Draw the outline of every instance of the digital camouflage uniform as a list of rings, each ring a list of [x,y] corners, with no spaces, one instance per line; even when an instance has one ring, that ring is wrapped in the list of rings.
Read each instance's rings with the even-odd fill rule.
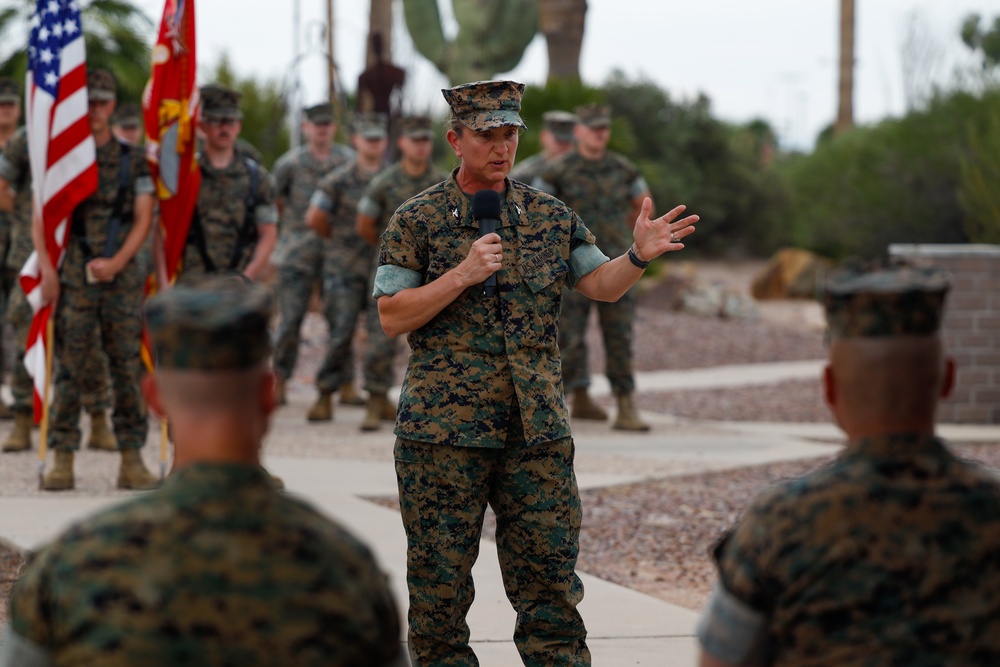
[[[9,237],[5,258],[4,272],[8,279],[7,320],[14,328],[17,349],[13,368],[11,389],[14,401],[12,408],[15,413],[26,415],[33,413],[34,397],[32,380],[23,363],[33,312],[17,280],[17,276],[34,249],[31,232],[32,223],[31,178],[26,130],[22,127],[12,138],[0,156],[0,177],[8,181],[16,192],[13,213],[9,214]],[[107,364],[104,353],[95,345],[85,350],[86,367],[81,381],[80,396],[81,404],[89,412],[108,409],[110,405]],[[142,161],[141,153],[136,153],[136,160]]]
[[[543,113],[544,129],[553,135],[557,140],[566,144],[573,142],[574,138],[573,132],[576,121],[576,115],[564,111],[554,110]],[[517,160],[508,177],[530,185],[543,171],[550,162],[543,150],[523,160]]]
[[[293,149],[281,157],[274,165],[275,197],[283,200],[283,210],[279,222],[277,243],[270,262],[278,268],[275,292],[280,316],[275,353],[275,370],[280,378],[287,379],[293,374],[300,342],[300,331],[303,319],[307,311],[314,284],[323,282],[324,244],[306,224],[305,215],[317,183],[326,175],[348,163],[353,157],[353,150],[334,143],[327,158],[319,161],[306,145]],[[306,109],[307,118],[314,120],[325,120],[328,104]],[[349,363],[345,383],[353,380],[353,363]],[[334,320],[327,318],[331,329],[335,326]],[[332,106],[328,112],[332,121]]]
[[[602,249],[612,258],[625,254],[633,242],[633,221],[627,219],[634,198],[648,191],[648,186],[634,165],[622,156],[610,151],[600,160],[588,160],[573,150],[551,162],[533,184],[563,201],[581,216],[598,239]],[[615,394],[631,394],[636,389],[632,366],[632,332],[635,309],[634,291],[630,290],[616,302],[597,302],[606,358],[606,374]],[[560,347],[563,363],[563,382],[568,393],[590,384],[588,357],[585,336],[589,312],[594,302],[580,293],[573,292],[565,296],[560,323]]]
[[[379,235],[383,233],[396,209],[410,198],[443,181],[448,175],[429,162],[426,171],[418,177],[412,177],[404,171],[400,161],[384,169],[370,184],[358,206],[358,211],[377,220],[377,231]],[[393,384],[393,364],[398,346],[396,339],[387,337],[379,322],[376,304],[372,302],[368,306],[367,339],[363,363],[364,387],[368,392],[375,394],[385,394]],[[370,278],[374,280],[374,270]]]
[[[230,164],[220,170],[212,166],[205,155],[201,154],[198,159],[202,175],[197,207],[205,237],[206,250],[217,272],[226,272],[236,252],[240,233],[246,217],[246,195],[250,187],[250,169],[244,158],[237,155]],[[254,208],[256,224],[276,224],[277,211],[273,201],[271,180],[266,170],[258,164],[258,182]],[[185,248],[179,282],[189,284],[205,279],[207,271],[198,248],[190,232],[188,242]],[[237,264],[238,271],[245,268],[253,256],[254,244],[247,244]]]
[[[276,490],[269,475],[257,464],[193,462],[170,475],[163,487],[80,522],[30,557],[10,602],[11,627],[0,653],[0,667],[60,664],[116,666],[237,665],[292,665],[334,667],[403,666],[397,609],[384,577],[368,547],[309,505]],[[229,286],[195,289],[180,286],[151,300],[146,312],[159,366],[175,372],[240,371],[261,365],[269,354],[270,293],[261,287],[236,284],[233,278]]]
[[[818,665],[1000,665],[1000,481],[995,472],[956,457],[933,433],[901,433],[851,439],[834,462],[802,478],[773,487],[754,499],[736,526],[714,549],[720,578],[698,630],[703,648],[712,655],[731,664]],[[826,290],[828,322],[833,337],[925,336],[938,330],[947,285],[942,275],[932,272],[914,276],[907,270],[868,275],[852,285],[833,279]]]
[[[517,615],[514,640],[525,666],[590,665],[585,626],[576,608],[584,593],[575,572],[582,509],[573,468],[574,447],[560,381],[557,325],[563,286],[574,286],[579,278],[607,261],[582,221],[560,201],[507,178],[497,232],[503,241],[504,265],[497,273],[497,296],[485,298],[481,286],[471,286],[422,327],[408,333],[411,353],[400,397],[394,452],[402,513],[408,541],[409,649],[415,665],[477,665],[465,617],[475,595],[470,571],[477,557],[484,513],[488,503],[497,515],[496,541],[505,588]],[[396,213],[382,239],[375,291],[376,298],[434,282],[465,259],[479,234],[469,198],[455,181],[453,176],[405,203]],[[470,130],[522,124],[518,112],[523,83],[486,81],[444,91],[453,113]]]
[[[357,205],[376,172],[367,172],[353,161],[347,165],[327,175],[320,181],[312,198],[312,204],[329,216],[331,237],[323,241],[324,260],[323,269],[324,311],[331,328],[327,351],[316,378],[317,389],[321,392],[331,393],[352,380],[354,373],[353,339],[359,317],[370,301],[370,279],[375,252],[368,242],[358,235],[356,228]]]
[[[201,182],[195,216],[191,224],[177,282],[191,284],[205,280],[209,274],[243,270],[250,262],[255,251],[255,244],[245,240],[241,249],[241,235],[248,213],[252,211],[257,226],[277,223],[277,209],[274,203],[272,179],[254,154],[255,150],[237,137],[232,161],[222,169],[214,168],[204,151],[198,155]],[[202,118],[243,118],[239,109],[240,93],[216,84],[207,84],[200,89]],[[250,198],[251,204],[248,211],[248,196],[254,177],[257,182],[255,194]],[[200,246],[198,239],[198,226],[199,222],[204,245]],[[207,265],[202,256],[203,249],[211,264]]]
[[[49,445],[56,450],[75,450],[80,444],[79,415],[82,397],[95,383],[90,359],[96,350],[106,354],[113,385],[114,409],[112,421],[121,450],[141,448],[145,444],[147,429],[146,412],[139,393],[140,351],[142,320],[143,277],[134,258],[108,283],[87,283],[84,267],[87,262],[103,254],[113,208],[118,192],[123,148],[119,141],[112,139],[96,150],[99,179],[98,191],[82,203],[85,235],[79,237],[75,228],[70,234],[60,275],[61,290],[55,316],[56,352],[59,363],[55,395],[52,403]],[[129,157],[129,177],[117,240],[113,245],[115,253],[121,247],[133,224],[134,195],[151,194],[155,191],[148,167],[140,152],[132,150]]]

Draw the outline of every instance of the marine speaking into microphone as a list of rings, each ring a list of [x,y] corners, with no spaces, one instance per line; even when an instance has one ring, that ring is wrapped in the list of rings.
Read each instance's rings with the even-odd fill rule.
[[[474,193],[472,200],[472,208],[473,218],[478,221],[478,232],[480,238],[494,232],[499,223],[501,207],[501,200],[498,192],[491,189],[482,189]],[[483,283],[483,294],[488,297],[492,297],[496,295],[497,280],[495,271]]]

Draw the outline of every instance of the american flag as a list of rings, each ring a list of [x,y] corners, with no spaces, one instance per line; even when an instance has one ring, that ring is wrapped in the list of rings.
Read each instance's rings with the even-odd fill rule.
[[[96,191],[98,179],[95,143],[89,126],[84,39],[81,24],[79,3],[75,0],[38,0],[32,17],[28,51],[29,63],[26,84],[26,116],[35,213],[42,222],[48,254],[54,266],[59,267],[64,253],[70,218],[77,205]],[[44,302],[40,286],[41,280],[38,253],[33,253],[21,271],[20,282],[35,313],[28,340],[24,363],[34,380],[36,421],[41,414],[46,377],[46,328],[53,304]]]

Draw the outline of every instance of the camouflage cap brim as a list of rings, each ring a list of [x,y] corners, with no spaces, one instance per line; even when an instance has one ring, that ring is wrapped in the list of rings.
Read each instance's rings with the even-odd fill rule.
[[[0,93],[0,103],[13,103],[15,104],[20,103],[21,99],[19,95],[15,94],[6,94]]]
[[[99,89],[88,89],[88,100],[93,101],[111,101],[116,99],[117,97],[115,93],[111,91]]]
[[[480,131],[503,127],[519,127],[523,129],[527,128],[526,124],[522,120],[518,112],[509,110],[494,110],[461,117],[458,118],[465,126],[476,131]]]
[[[231,108],[224,108],[202,109],[201,114],[202,118],[234,118],[238,120],[243,120],[243,113],[236,107]]]

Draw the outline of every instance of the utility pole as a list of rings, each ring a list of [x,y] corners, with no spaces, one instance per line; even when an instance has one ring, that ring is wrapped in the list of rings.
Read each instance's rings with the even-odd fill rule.
[[[333,0],[327,0],[327,54],[328,82],[329,98],[330,102],[338,112],[336,96],[336,76],[334,56],[334,7]],[[337,113],[338,119],[339,121],[339,113]]]
[[[300,9],[300,0],[293,0],[293,42],[292,89],[289,101],[289,133],[291,148],[295,149],[299,147],[300,140],[299,132],[301,107],[300,101],[301,97],[300,86],[301,82],[299,72],[301,22]]]
[[[855,0],[840,0],[840,46],[839,69],[838,102],[838,111],[834,129],[834,134],[840,134],[854,126],[853,107],[854,68],[855,64],[854,52],[855,38]]]

